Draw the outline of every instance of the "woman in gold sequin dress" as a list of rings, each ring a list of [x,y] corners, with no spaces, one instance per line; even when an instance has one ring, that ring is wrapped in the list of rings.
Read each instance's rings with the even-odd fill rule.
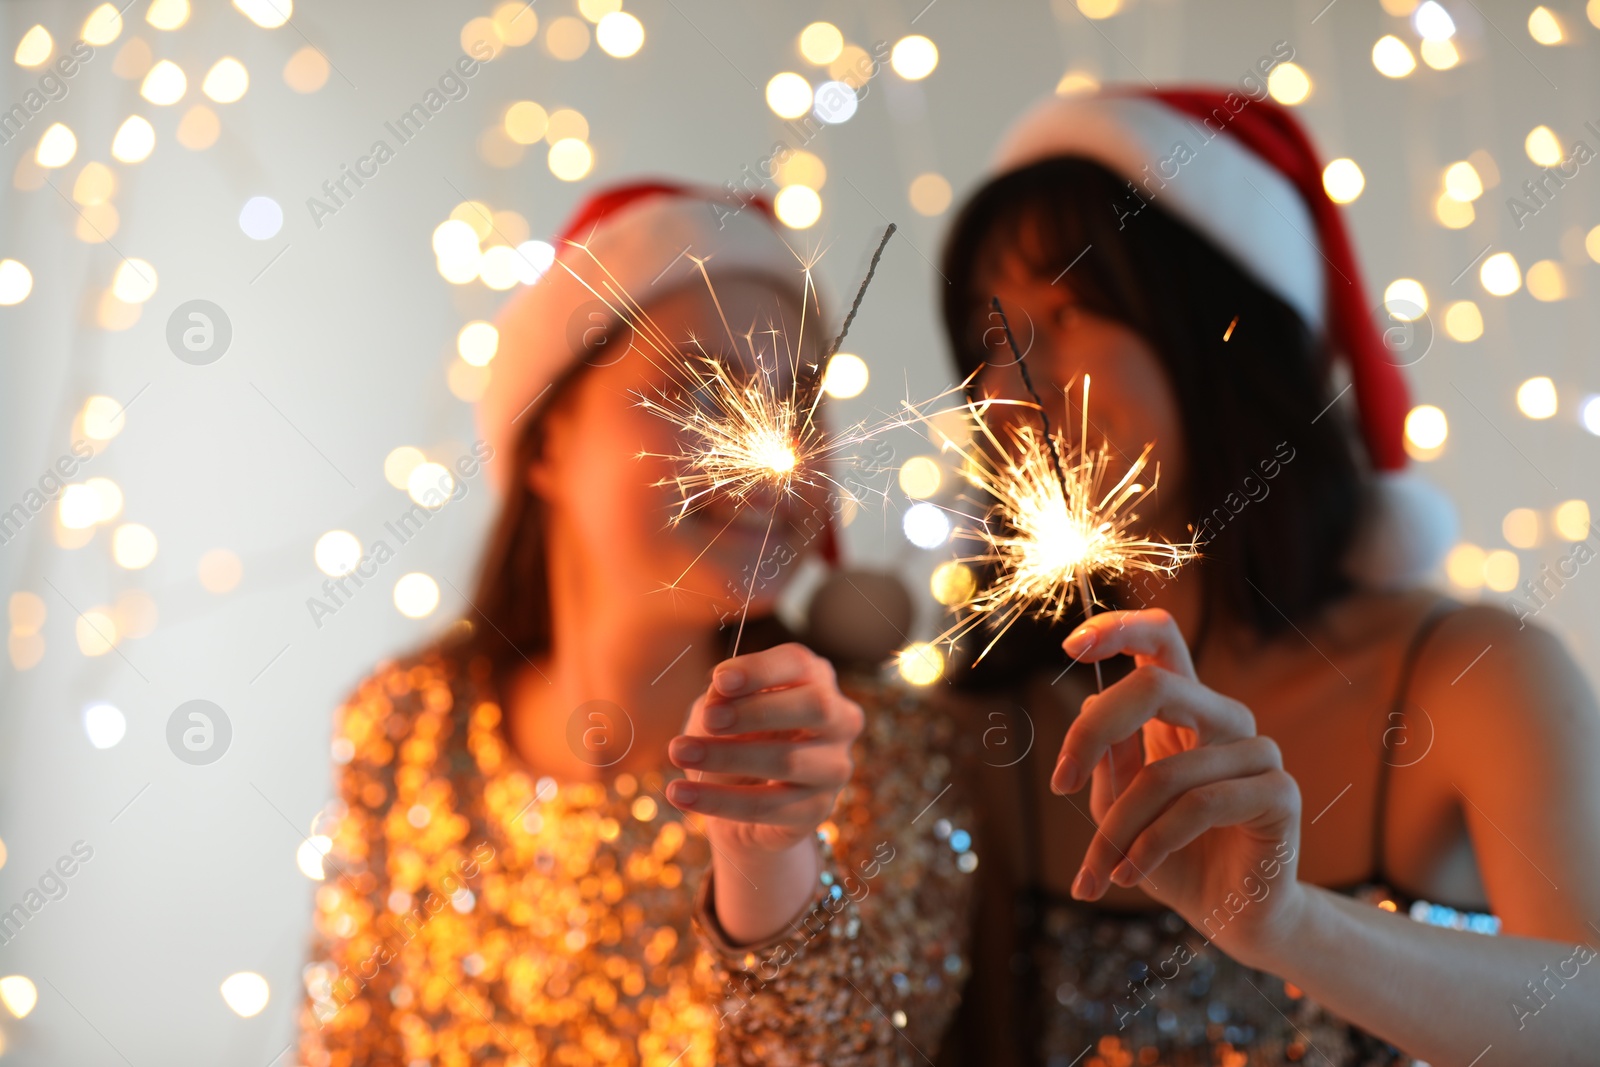
[[[950,722],[871,677],[842,676],[806,646],[777,637],[770,615],[789,561],[828,546],[833,533],[827,501],[790,501],[737,510],[720,500],[670,526],[672,465],[675,431],[634,399],[669,382],[635,334],[592,295],[612,284],[638,301],[670,345],[703,339],[720,358],[741,358],[716,342],[733,323],[755,355],[786,354],[784,335],[758,332],[800,318],[801,277],[764,204],[656,183],[612,189],[591,199],[569,226],[555,266],[507,306],[474,456],[507,495],[466,620],[436,646],[379,667],[337,713],[333,751],[340,766],[337,827],[315,908],[316,948],[307,970],[300,1057],[309,1067],[517,1065],[901,1064],[934,1054],[967,973],[964,947],[972,868],[965,789],[951,779]],[[723,659],[747,595],[751,620],[737,658]],[[719,300],[711,300],[696,261],[705,260]]]
[[[959,214],[943,260],[946,323],[961,368],[981,395],[1027,397],[989,302],[1000,296],[1056,425],[1079,426],[1077,378],[1093,375],[1092,435],[1126,458],[1155,440],[1161,482],[1143,523],[1174,541],[1202,540],[1203,558],[1172,577],[1103,588],[1104,610],[1086,624],[1012,632],[989,661],[970,672],[1014,737],[1034,740],[1029,759],[990,757],[982,844],[984,892],[970,993],[947,1054],[968,1063],[1041,1063],[1056,1067],[1436,1064],[1469,1067],[1600,1063],[1600,712],[1571,655],[1529,617],[1552,598],[1586,595],[1541,585],[1513,611],[1458,603],[1426,590],[1427,532],[1442,517],[1404,476],[1405,367],[1429,354],[1421,307],[1392,307],[1388,338],[1380,338],[1337,207],[1323,190],[1321,163],[1294,119],[1266,99],[1264,76],[1288,52],[1276,51],[1236,91],[1123,89],[1041,103],[1005,137],[996,169]],[[1567,575],[1596,554],[1593,532],[1566,553]],[[1532,476],[1517,501],[1547,500]],[[1091,660],[1107,669],[1105,692],[1096,695]],[[1440,354],[1424,365],[1441,390]]]

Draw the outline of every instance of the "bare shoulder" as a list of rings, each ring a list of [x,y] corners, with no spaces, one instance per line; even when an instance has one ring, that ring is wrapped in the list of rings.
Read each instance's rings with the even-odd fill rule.
[[[1478,760],[1487,746],[1502,746],[1501,755],[1540,759],[1558,746],[1569,745],[1600,760],[1600,716],[1584,673],[1557,635],[1525,617],[1492,604],[1461,604],[1428,589],[1358,593],[1333,607],[1316,637],[1328,636],[1331,648],[1371,667],[1374,678],[1397,678],[1415,641],[1420,637],[1406,690],[1406,700],[1443,719],[1440,743],[1449,748],[1452,737],[1463,759]],[[1427,620],[1442,612],[1429,630]]]
[[[1459,794],[1530,850],[1537,831],[1531,825],[1519,832],[1512,824],[1561,812],[1582,839],[1600,829],[1600,783],[1591,770],[1600,759],[1600,708],[1583,672],[1558,635],[1494,605],[1463,605],[1441,621],[1418,656],[1408,699],[1426,709],[1436,728],[1436,762],[1418,768],[1440,790]],[[1571,880],[1600,894],[1599,864]]]
[[[1462,605],[1443,619],[1418,655],[1413,686],[1419,702],[1429,700],[1484,730],[1513,729],[1518,731],[1563,730],[1594,718],[1594,697],[1577,663],[1557,635],[1500,607],[1484,604]]]
[[[1410,699],[1427,710],[1435,728],[1434,757],[1404,772],[1435,797],[1449,798],[1467,830],[1488,901],[1509,933],[1552,938],[1588,936],[1585,918],[1600,906],[1600,855],[1591,847],[1600,828],[1600,779],[1592,772],[1600,757],[1600,708],[1582,670],[1556,634],[1509,611],[1487,604],[1460,607],[1442,621],[1418,657]]]
[[[1399,661],[1432,615],[1441,615],[1419,650],[1412,687],[1435,687],[1440,683],[1457,698],[1474,687],[1464,688],[1469,680],[1527,681],[1526,675],[1543,675],[1553,682],[1569,676],[1581,680],[1574,662],[1558,637],[1530,620],[1493,604],[1464,604],[1429,589],[1417,588],[1396,591],[1355,593],[1334,606],[1323,619],[1317,637],[1327,636],[1334,648]]]

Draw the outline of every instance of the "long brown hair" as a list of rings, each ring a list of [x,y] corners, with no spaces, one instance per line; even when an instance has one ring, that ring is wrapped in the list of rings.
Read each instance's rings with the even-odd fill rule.
[[[527,482],[526,472],[544,456],[549,414],[571,390],[583,367],[581,363],[554,384],[538,409],[530,413],[511,456],[496,457],[498,461],[512,465],[505,497],[491,531],[479,568],[471,605],[471,650],[488,658],[496,676],[503,676],[517,663],[531,659],[550,650],[552,637],[545,503]]]

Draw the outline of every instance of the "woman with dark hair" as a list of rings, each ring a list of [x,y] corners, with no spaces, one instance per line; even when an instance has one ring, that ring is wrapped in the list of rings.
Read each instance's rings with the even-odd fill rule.
[[[554,265],[501,313],[492,384],[479,409],[488,466],[506,497],[467,616],[439,644],[379,668],[338,712],[333,751],[343,770],[327,883],[317,892],[317,953],[307,971],[301,1057],[308,1066],[501,1064],[903,1063],[938,1043],[965,976],[964,942],[971,862],[933,828],[967,821],[963,788],[951,780],[944,719],[870,676],[837,678],[832,663],[785,633],[772,614],[794,558],[829,550],[833,501],[752,498],[744,508],[719,498],[673,522],[680,432],[639,400],[689,388],[671,361],[708,355],[737,377],[817,363],[817,330],[790,337],[809,294],[766,204],[656,182],[607,190],[587,202],[568,226]],[[725,659],[737,624],[741,654]]]
[[[1419,584],[1448,528],[1436,505],[1402,474],[1405,383],[1363,300],[1356,263],[1308,140],[1288,114],[1266,101],[1200,90],[1050,100],[1022,119],[1005,140],[996,173],[962,209],[944,252],[944,318],[960,367],[979,396],[1028,398],[990,302],[998,295],[1055,425],[1079,426],[1077,381],[1092,375],[1091,434],[1125,462],[1153,440],[1160,481],[1141,523],[1155,536],[1202,543],[1202,558],[1171,577],[1105,588],[1093,619],[1015,629],[963,682],[999,708],[1025,707],[1038,734],[1029,756],[991,781],[974,978],[955,1033],[971,1035],[965,1061],[1076,1064],[1580,1064],[1600,1045],[1600,828],[1600,716],[1577,667],[1555,638],[1495,607],[1459,605]],[[992,419],[1038,417],[1022,407],[992,407]],[[1105,691],[1094,693],[1089,662],[1106,667]]]

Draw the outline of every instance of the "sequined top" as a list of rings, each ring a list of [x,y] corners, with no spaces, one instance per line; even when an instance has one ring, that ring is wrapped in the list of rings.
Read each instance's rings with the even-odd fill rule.
[[[1120,915],[1089,908],[1076,901],[1042,895],[1034,904],[1039,930],[1028,962],[1046,1004],[1039,1032],[1040,1061],[1048,1067],[1129,1067],[1159,1063],[1163,1067],[1279,1067],[1299,1063],[1329,1067],[1425,1067],[1383,1040],[1347,1022],[1275,975],[1242,965],[1219,950],[1173,910]],[[1357,899],[1435,925],[1487,934],[1499,932],[1495,917],[1412,900],[1373,883],[1346,891]],[[1242,896],[1232,904],[1241,909],[1249,904]],[[1229,917],[1218,911],[1218,923]]]
[[[1265,1067],[1304,1063],[1330,1067],[1398,1067],[1415,1063],[1387,1043],[1355,1027],[1274,975],[1244,966],[1216,948],[1174,911],[1120,916],[1085,907],[1074,900],[1043,898],[1037,904],[1040,931],[1030,959],[1045,1004],[1038,1039],[1040,1061],[1048,1067],[1129,1067],[1159,1064],[1163,1067]],[[1361,895],[1376,902],[1383,892],[1372,888]]]
[[[333,749],[340,768],[337,822],[315,906],[315,948],[306,969],[300,1055],[307,1067],[508,1065],[902,1064],[932,1056],[969,971],[965,948],[976,857],[968,831],[972,811],[943,749],[954,727],[903,691],[873,680],[840,683],[867,713],[855,754],[857,773],[819,833],[824,869],[809,906],[785,934],[759,945],[727,944],[708,908],[710,847],[694,816],[686,816],[664,800],[664,785],[678,770],[563,784],[526,773],[505,741],[489,665],[443,647],[378,668],[338,711]]]

